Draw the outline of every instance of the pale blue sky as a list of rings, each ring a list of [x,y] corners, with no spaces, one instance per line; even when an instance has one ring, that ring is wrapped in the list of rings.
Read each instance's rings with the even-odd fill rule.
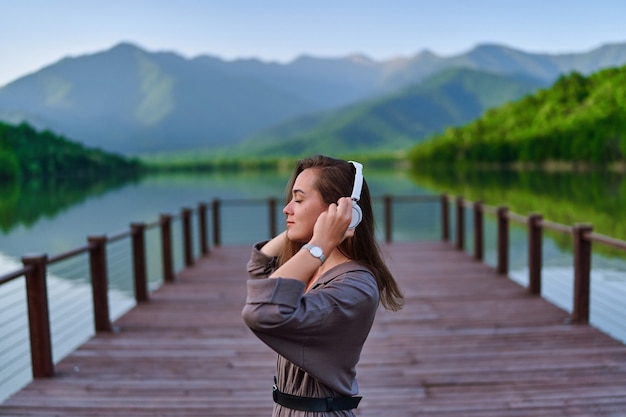
[[[425,49],[444,56],[465,52],[480,43],[499,43],[530,52],[566,53],[587,51],[606,43],[626,42],[626,0],[310,0],[102,0],[0,0],[0,86],[68,56],[72,56],[104,50],[122,41],[130,41],[150,51],[164,50],[175,51],[186,57],[208,54],[227,59],[255,57],[267,61],[287,62],[302,54],[324,57],[339,57],[359,52],[377,60],[411,56]]]

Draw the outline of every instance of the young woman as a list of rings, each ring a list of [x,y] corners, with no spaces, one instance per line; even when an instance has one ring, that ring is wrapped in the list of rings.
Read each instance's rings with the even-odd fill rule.
[[[245,322],[261,340],[279,354],[273,394],[275,403],[273,416],[351,416],[359,401],[355,369],[364,343],[371,328],[379,302],[387,309],[397,310],[402,307],[403,297],[393,277],[383,261],[374,234],[374,221],[369,190],[361,172],[361,165],[320,155],[298,161],[287,189],[287,205],[282,209],[286,217],[286,230],[271,240],[254,245],[248,267],[247,300],[242,312]],[[358,217],[362,219],[356,226],[350,222]]]

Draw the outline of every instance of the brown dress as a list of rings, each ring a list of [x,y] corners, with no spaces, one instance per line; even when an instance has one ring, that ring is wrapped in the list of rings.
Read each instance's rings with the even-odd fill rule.
[[[353,261],[338,265],[322,275],[311,289],[305,293],[305,284],[298,280],[286,278],[266,279],[275,269],[276,259],[259,252],[264,242],[254,246],[248,266],[248,271],[252,279],[247,281],[247,299],[242,313],[244,320],[257,337],[278,353],[276,377],[278,390],[288,394],[309,397],[324,397],[353,396],[359,394],[355,367],[358,362],[362,348],[371,328],[379,302],[379,293],[373,274],[366,268]],[[272,416],[307,416],[311,417],[332,416],[355,416],[351,410],[327,412],[308,412],[294,410],[275,404]],[[267,378],[269,387],[271,378]]]

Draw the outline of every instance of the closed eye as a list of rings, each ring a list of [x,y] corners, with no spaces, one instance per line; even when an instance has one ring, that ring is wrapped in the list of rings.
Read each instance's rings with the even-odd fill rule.
[[[294,191],[293,189],[292,196],[293,194],[292,201],[295,203],[300,203],[302,202],[302,198],[301,198],[304,194],[304,192],[303,191],[299,189],[295,189]],[[299,198],[295,197],[297,196],[301,196]]]

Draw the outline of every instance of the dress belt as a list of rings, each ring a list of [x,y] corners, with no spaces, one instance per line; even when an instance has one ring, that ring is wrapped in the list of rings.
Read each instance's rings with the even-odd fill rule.
[[[276,385],[273,386],[273,401],[283,406],[294,410],[320,412],[346,410],[357,408],[358,405],[362,397],[357,396],[353,397],[328,397],[324,398],[304,397],[287,394],[279,391]]]

